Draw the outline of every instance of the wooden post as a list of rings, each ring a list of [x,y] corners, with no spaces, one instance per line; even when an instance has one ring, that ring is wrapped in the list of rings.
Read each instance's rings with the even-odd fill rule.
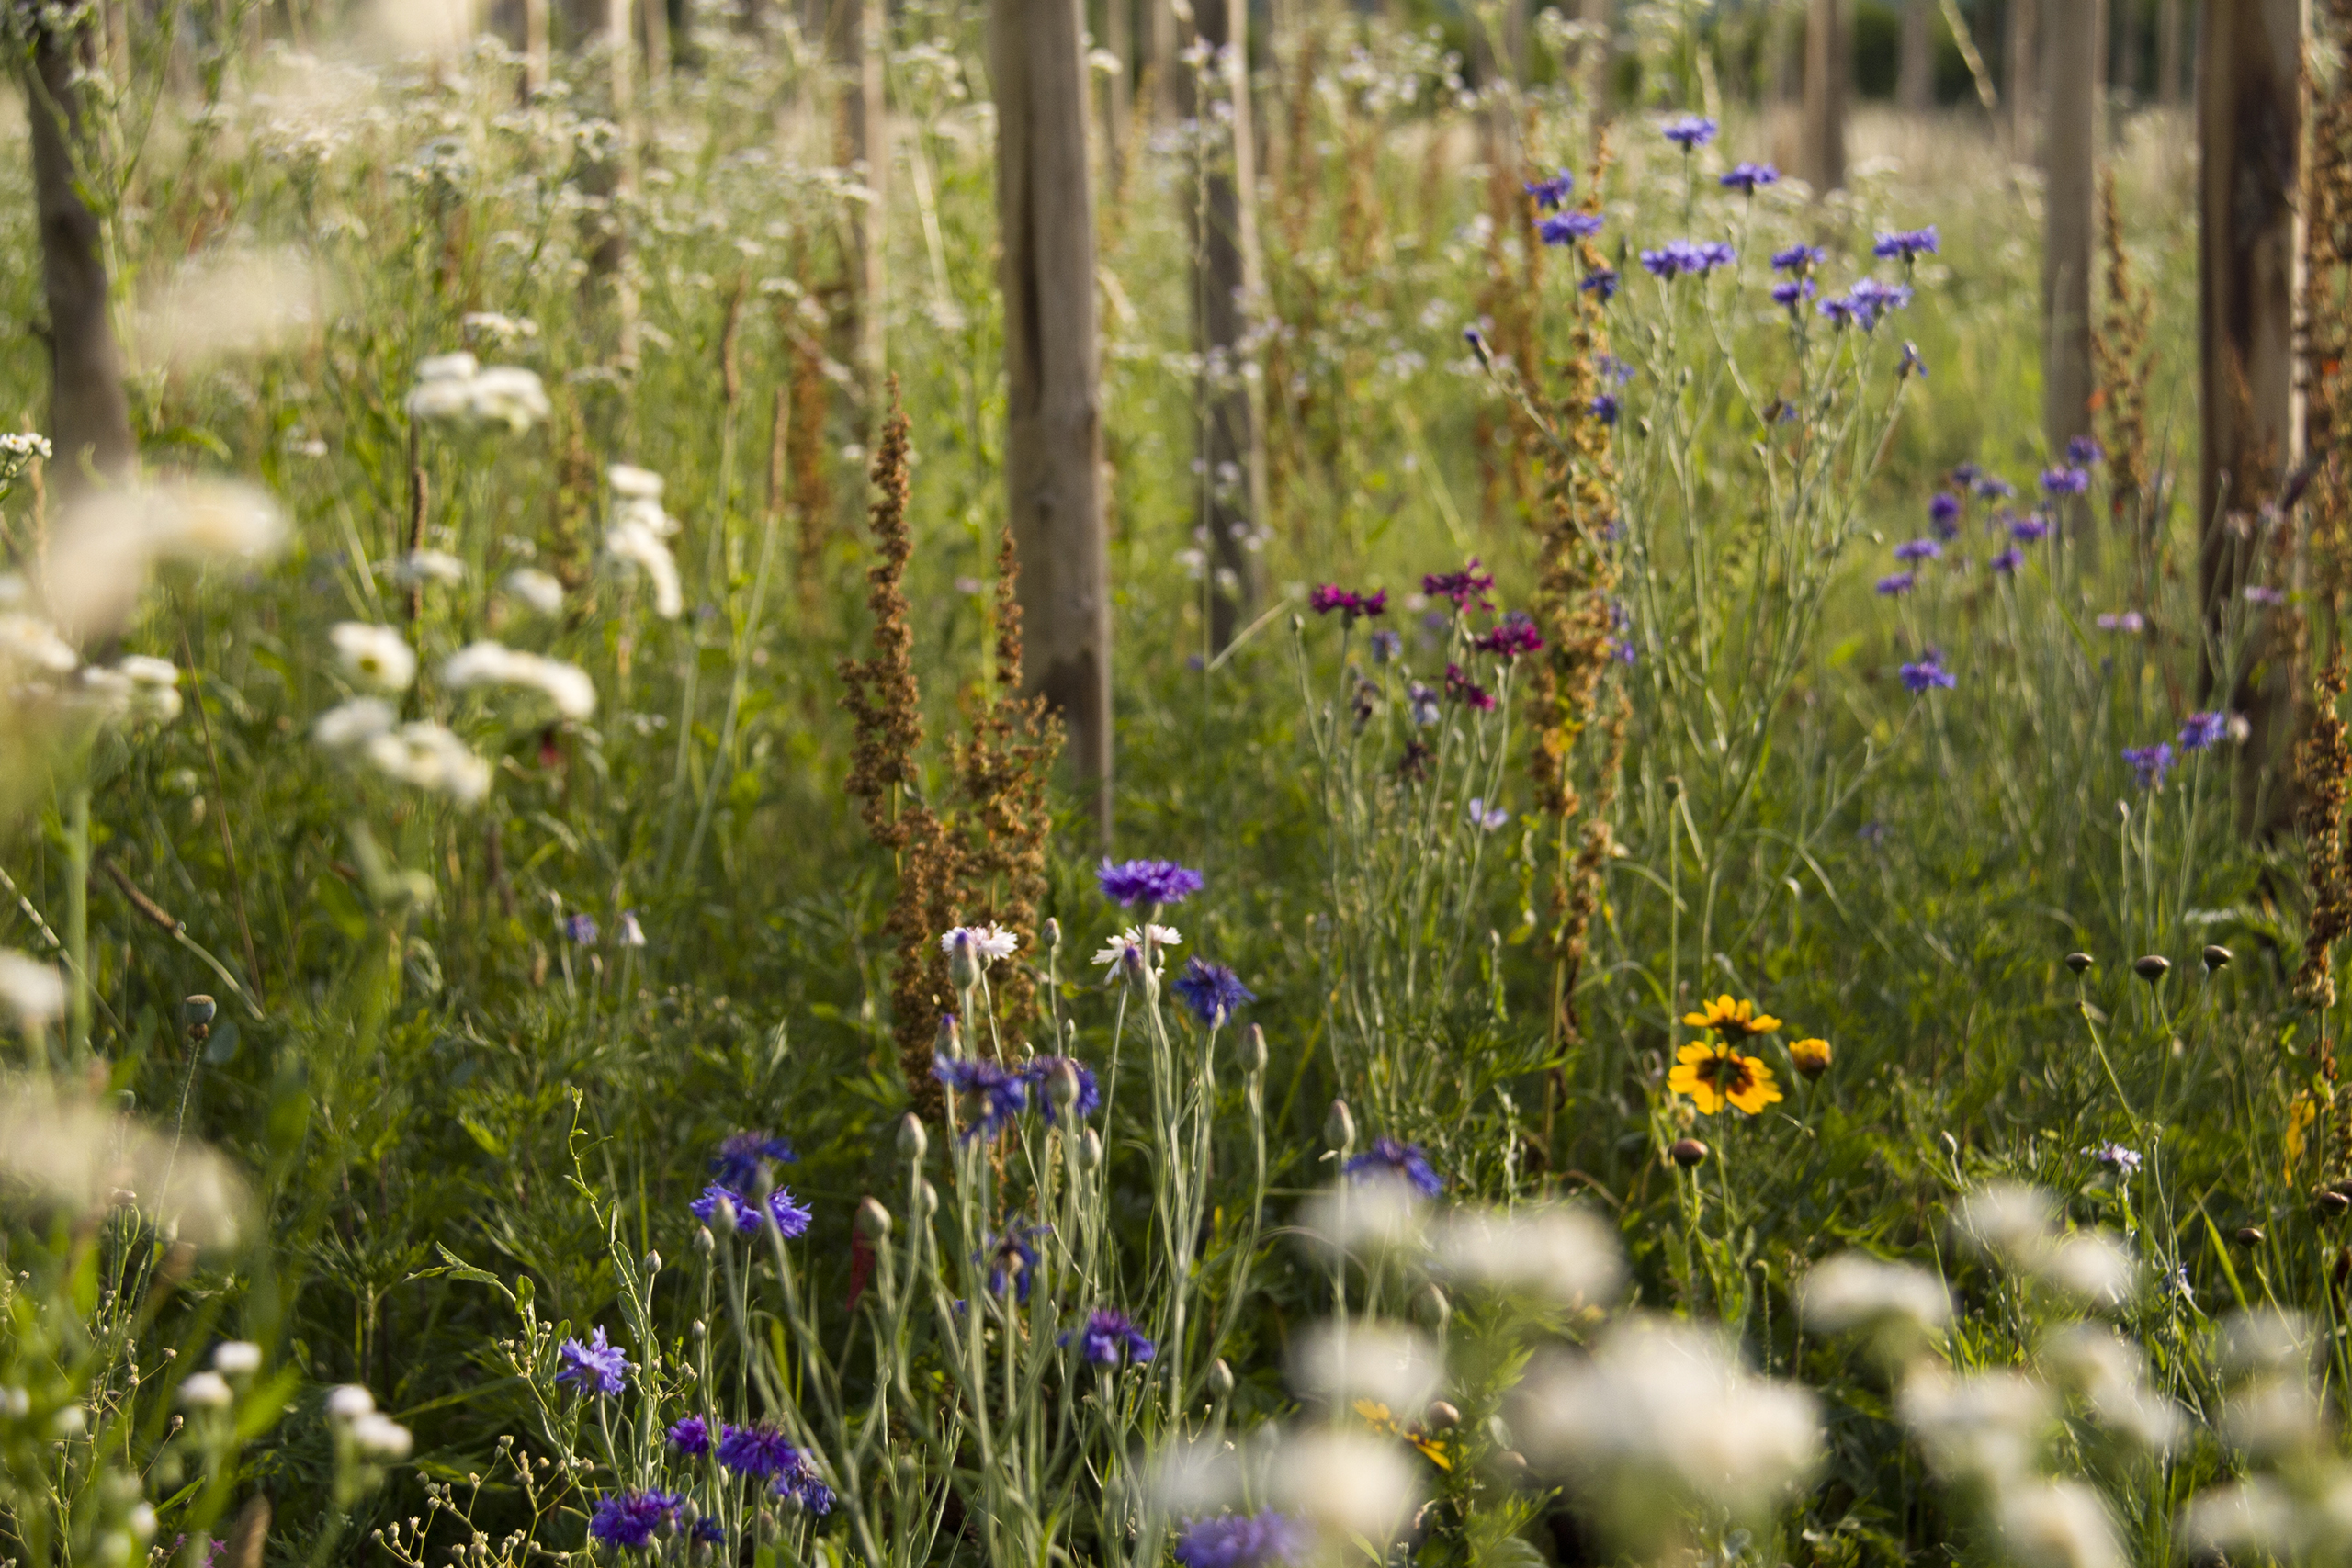
[[[2182,0],[2159,0],[2157,17],[2157,100],[2167,107],[2178,105],[2183,96],[2180,76],[2183,28]]]
[[[1800,172],[1818,195],[1842,186],[1846,170],[1846,117],[1851,63],[1842,0],[1809,0],[1804,43],[1803,121]]]
[[[2006,85],[2009,96],[2010,118],[2009,131],[2011,159],[2021,164],[2033,156],[2037,99],[2035,51],[2038,17],[2036,0],[2008,0]],[[2083,4],[2086,0],[2060,0],[2063,6]]]
[[[1906,114],[1922,115],[1932,109],[1934,101],[1933,81],[1935,0],[1905,0],[1902,17],[1897,96],[1898,105]]]
[[[1135,62],[1133,13],[1133,0],[1104,0],[1104,48],[1118,63],[1109,74],[1103,96],[1105,171],[1106,190],[1114,195],[1124,189],[1132,110],[1131,87]]]
[[[2304,249],[2299,205],[2301,151],[2301,47],[2308,22],[2308,0],[2205,0],[2199,52],[2199,123],[2201,154],[2199,176],[2200,398],[2199,573],[2210,649],[2220,648],[2220,634],[2246,585],[2282,564],[2257,547],[2260,503],[2275,496],[2301,457],[2302,429],[2295,318],[2301,292]],[[2246,714],[2251,725],[2243,804],[2250,808],[2252,780],[2281,754],[2290,722],[2290,681],[2279,658],[2287,647],[2281,639],[2248,651],[2260,659],[2261,684],[2243,678],[2228,705]],[[2219,672],[2208,665],[2208,688]],[[2274,810],[2285,792],[2272,792]]]
[[[1216,650],[1227,647],[1262,595],[1262,570],[1250,539],[1267,524],[1266,463],[1257,383],[1244,375],[1249,322],[1262,289],[1256,209],[1255,143],[1248,62],[1248,0],[1197,0],[1198,38],[1222,65],[1223,88],[1231,106],[1231,149],[1204,149],[1194,237],[1194,327],[1203,364],[1195,392],[1201,423],[1197,448],[1203,463],[1197,512],[1212,571],[1209,597],[1211,644]],[[1195,105],[1196,117],[1206,120],[1205,105]]]
[[[2042,271],[2043,432],[2048,457],[2052,463],[2063,460],[2070,439],[2092,432],[2089,400],[2095,385],[2091,356],[2091,294],[2103,81],[2101,40],[2104,0],[2070,0],[2051,9],[2043,30],[2043,100],[2048,107],[2042,161],[2045,186],[2045,243]]]
[[[137,459],[122,378],[121,356],[109,317],[109,288],[99,224],[78,188],[74,149],[82,133],[82,73],[91,62],[89,19],[52,19],[28,6],[18,13],[32,31],[28,116],[51,373],[49,432],[55,457],[49,470],[61,502],[83,493],[92,474],[105,481],[129,479]]]
[[[998,190],[1008,389],[1005,467],[1010,515],[1019,557],[1028,690],[1044,694],[1068,728],[1069,756],[1102,840],[1108,844],[1113,751],[1111,719],[1111,621],[1103,502],[1093,210],[1087,143],[1087,105],[1081,0],[993,0],[990,36],[998,123]]]

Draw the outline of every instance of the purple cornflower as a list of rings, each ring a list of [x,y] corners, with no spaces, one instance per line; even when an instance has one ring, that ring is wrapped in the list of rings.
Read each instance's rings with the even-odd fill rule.
[[[1003,1296],[1010,1282],[1018,1303],[1025,1304],[1029,1302],[1039,1256],[1029,1239],[1047,1229],[1041,1225],[1027,1227],[1014,1226],[997,1237],[990,1238],[974,1258],[975,1262],[988,1261],[989,1269],[985,1286],[991,1295]]]
[[[1736,258],[1736,252],[1728,243],[1675,240],[1659,248],[1641,252],[1639,258],[1643,266],[1654,276],[1668,281],[1679,276],[1703,276],[1716,267],[1733,265]]]
[[[2160,742],[2150,746],[2122,749],[2121,756],[2133,771],[2138,784],[2144,789],[2160,789],[2175,761],[2175,754],[2169,743]]]
[[[1917,574],[1909,570],[1900,570],[1879,579],[1875,585],[1875,592],[1882,596],[1897,597],[1909,593],[1917,584]]]
[[[1527,183],[1523,186],[1525,193],[1545,212],[1555,210],[1564,204],[1573,190],[1575,182],[1571,173],[1564,169],[1557,172],[1554,176]]]
[[[1100,1369],[1114,1371],[1129,1361],[1138,1365],[1150,1362],[1156,1352],[1152,1341],[1122,1312],[1107,1309],[1091,1312],[1083,1328],[1064,1332],[1057,1342],[1065,1346],[1076,1342],[1085,1361]]]
[[[1711,118],[1686,114],[1667,121],[1660,129],[1662,136],[1680,146],[1686,154],[1706,145],[1715,138],[1719,130],[1718,122]]]
[[[1538,222],[1539,238],[1547,245],[1566,245],[1591,238],[1600,231],[1605,220],[1600,213],[1580,210],[1568,210],[1544,218]]]
[[[731,1207],[736,1233],[746,1235],[758,1234],[763,1223],[758,1203],[743,1193],[714,1181],[707,1186],[702,1195],[689,1205],[690,1212],[706,1225],[714,1224],[721,1199]],[[767,1210],[784,1239],[796,1239],[806,1234],[813,1217],[811,1210],[796,1202],[787,1189],[777,1187],[769,1193]]]
[[[836,1500],[836,1494],[815,1472],[813,1462],[804,1454],[799,1473],[793,1476],[779,1475],[773,1483],[773,1491],[777,1497],[796,1500],[808,1513],[820,1517],[829,1514]]]
[[[1951,689],[1956,686],[1956,676],[1943,666],[1939,650],[1930,649],[1919,660],[1902,664],[1899,672],[1903,682],[1908,691],[1916,694],[1921,694],[1932,689]]]
[[[981,1117],[962,1131],[961,1137],[965,1141],[983,1132],[992,1136],[1010,1124],[1026,1106],[1028,1085],[1022,1074],[992,1062],[975,1057],[951,1058],[942,1055],[935,1058],[933,1076],[956,1094],[978,1097],[981,1102]]]
[[[635,1369],[619,1348],[610,1345],[605,1329],[595,1326],[588,1342],[568,1337],[559,1346],[559,1358],[562,1364],[555,1381],[560,1384],[570,1384],[582,1393],[608,1395],[622,1393],[628,1372]]]
[[[2052,496],[2082,494],[2087,491],[2090,480],[2088,473],[2081,468],[2061,466],[2044,469],[2039,481],[2044,492]]]
[[[1955,536],[1958,531],[1958,522],[1962,513],[1962,501],[1948,491],[1939,491],[1931,497],[1928,506],[1928,515],[1931,526],[1939,538],[1948,540]]]
[[[1400,653],[1402,644],[1401,634],[1392,630],[1375,630],[1371,637],[1371,652],[1375,664],[1385,664]]]
[[[1853,323],[1866,332],[1871,331],[1881,318],[1909,304],[1913,297],[1913,290],[1906,286],[1884,283],[1875,278],[1864,277],[1850,285],[1847,297]]]
[[[797,1163],[797,1154],[788,1139],[760,1133],[739,1132],[723,1140],[718,1154],[709,1164],[716,1180],[732,1189],[747,1189],[755,1185],[761,1169],[768,1162]]]
[[[1351,625],[1359,617],[1374,617],[1384,615],[1386,607],[1386,593],[1385,589],[1363,592],[1341,589],[1334,584],[1323,584],[1313,588],[1309,597],[1310,607],[1319,615],[1337,611],[1342,613],[1344,624]]]
[[[1416,681],[1409,683],[1407,694],[1408,711],[1413,721],[1418,727],[1427,727],[1436,724],[1442,716],[1438,694],[1435,690],[1422,682]]]
[[[1303,1562],[1312,1548],[1312,1536],[1303,1525],[1270,1510],[1254,1515],[1230,1515],[1194,1521],[1186,1527],[1173,1547],[1174,1555],[1183,1568],[1279,1568]]]
[[[669,1524],[684,1500],[682,1495],[655,1491],[639,1492],[629,1491],[605,1495],[597,1502],[592,1513],[589,1528],[591,1537],[626,1550],[640,1550],[650,1545],[657,1531]]]
[[[2011,517],[2009,531],[2012,539],[2021,544],[2038,542],[2047,536],[2051,530],[2050,521],[2045,514],[2037,512]]]
[[[2084,1151],[2091,1156],[2095,1162],[2128,1178],[2137,1173],[2143,1160],[2139,1152],[2119,1143],[2110,1142]]]
[[[2098,629],[2136,635],[2145,629],[2145,618],[2138,612],[2131,610],[2100,613],[2094,621]]]
[[[1779,171],[1772,164],[1741,162],[1719,178],[1719,185],[1724,188],[1736,188],[1751,197],[1758,187],[1771,186],[1780,178]]]
[[[1465,805],[1465,814],[1472,826],[1485,832],[1491,832],[1506,825],[1511,819],[1508,809],[1498,807],[1488,807],[1483,798],[1473,796]]]
[[[1940,559],[1943,553],[1942,546],[1935,540],[1927,538],[1917,538],[1899,545],[1894,548],[1894,555],[1898,561],[1912,562]]]
[[[1168,860],[1140,859],[1114,863],[1105,857],[1096,872],[1102,892],[1110,901],[1131,908],[1140,905],[1172,905],[1203,889],[1204,882],[1198,873]]]
[[[1367,1152],[1346,1162],[1345,1174],[1357,1180],[1403,1180],[1425,1196],[1433,1199],[1442,1192],[1443,1181],[1432,1169],[1420,1145],[1405,1144],[1389,1136],[1375,1137]]]
[[[1808,273],[1826,259],[1826,251],[1821,247],[1799,243],[1775,253],[1770,260],[1773,270],[1803,274]]]
[[[797,1472],[803,1457],[778,1425],[769,1420],[751,1426],[724,1425],[717,1452],[721,1466],[754,1480],[764,1480]]]
[[[1491,712],[1497,707],[1497,699],[1464,672],[1457,664],[1448,663],[1445,678],[1447,694],[1478,712]]]
[[[2264,607],[2273,607],[2285,604],[2287,596],[2283,591],[2267,585],[2250,585],[2245,589],[2244,597],[2247,603]]]
[[[2218,745],[2228,737],[2229,728],[2228,715],[2222,711],[2211,711],[2193,714],[2186,720],[2178,735],[2179,749],[2184,752],[2192,752]]]
[[[1487,595],[1495,584],[1492,573],[1481,570],[1479,558],[1470,558],[1464,570],[1455,572],[1425,574],[1422,580],[1422,592],[1431,597],[1448,599],[1457,609],[1465,608],[1474,598],[1480,609],[1491,609]]]
[[[1930,225],[1923,229],[1901,231],[1882,232],[1876,235],[1872,254],[1881,259],[1900,259],[1909,264],[1918,254],[1939,254],[1939,243],[1937,227]]]
[[[1915,342],[1905,339],[1902,348],[1901,357],[1897,368],[1898,377],[1906,377],[1915,375],[1923,380],[1928,378],[1928,371]]]
[[[689,1416],[672,1425],[667,1431],[667,1438],[671,1446],[687,1457],[701,1458],[710,1451],[711,1444],[707,1422],[701,1416]]]
[[[1035,1057],[1023,1067],[1023,1075],[1041,1100],[1042,1116],[1049,1126],[1057,1122],[1059,1111],[1047,1089],[1053,1077],[1065,1063],[1071,1068],[1078,1089],[1069,1108],[1074,1117],[1081,1120],[1093,1114],[1102,1106],[1098,1081],[1088,1065],[1075,1058],[1057,1055]]]
[[[2024,557],[2021,551],[2012,546],[2005,548],[1994,556],[1988,563],[1992,570],[2000,575],[2011,575],[2023,564]]]
[[[1620,283],[1619,273],[1613,268],[1603,266],[1587,273],[1579,285],[1580,290],[1595,292],[1603,305],[1612,299],[1618,290]]]
[[[2014,498],[2016,491],[2013,485],[1996,475],[1984,474],[1976,478],[1973,482],[1973,492],[1979,499],[1993,500]]]
[[[1964,461],[1951,468],[1948,476],[1948,483],[1957,491],[1966,491],[1984,476],[1984,471],[1980,466],[1973,462]]]
[[[1188,959],[1184,969],[1171,987],[1204,1023],[1219,1028],[1237,1009],[1256,998],[1229,966],[1209,964],[1195,955]]]
[[[1776,284],[1770,289],[1770,295],[1775,303],[1795,312],[1804,299],[1812,298],[1817,290],[1810,278],[1796,278]]]
[[[1602,354],[1594,360],[1594,367],[1597,374],[1605,380],[1621,387],[1629,383],[1635,374],[1634,365],[1613,355]]]
[[[1472,638],[1472,645],[1476,650],[1495,655],[1507,660],[1541,650],[1545,645],[1532,618],[1523,612],[1512,611],[1507,613],[1493,629]]]
[[[563,924],[565,936],[575,944],[586,946],[595,944],[599,936],[599,929],[596,920],[583,913],[575,913],[565,918]]]
[[[1856,319],[1856,310],[1849,298],[1839,296],[1831,296],[1819,300],[1816,306],[1818,313],[1839,328],[1853,324]]]
[[[2085,468],[2103,463],[2105,457],[2103,446],[2096,438],[2088,435],[2077,435],[2069,439],[2067,449],[2068,462],[2075,468]]]

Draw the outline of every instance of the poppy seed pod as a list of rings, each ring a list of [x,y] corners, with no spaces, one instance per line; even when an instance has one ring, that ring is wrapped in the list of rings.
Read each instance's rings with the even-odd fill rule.
[[[1430,1428],[1442,1430],[1453,1428],[1459,1425],[1460,1414],[1457,1408],[1443,1400],[1431,1402],[1426,1408],[1425,1414],[1427,1424]]]
[[[187,1026],[193,1033],[207,1030],[217,1015],[217,1004],[212,997],[201,993],[185,997],[182,1006],[183,1016]]]
[[[2167,959],[2160,955],[2149,954],[2134,960],[2132,966],[2133,972],[2141,978],[2153,984],[2160,980],[2168,973],[2171,966]]]
[[[2253,1226],[2245,1226],[2235,1232],[2234,1238],[2239,1245],[2250,1248],[2261,1245],[2265,1238],[2265,1234],[2260,1228]]]
[[[909,1112],[901,1118],[897,1137],[897,1146],[901,1156],[911,1163],[920,1163],[927,1151],[927,1133],[918,1116]]]
[[[2096,961],[2090,954],[2081,952],[2075,952],[2067,954],[2064,962],[2077,976],[2082,975],[2094,965]]]
[[[891,1234],[892,1223],[888,1213],[870,1195],[862,1199],[855,1211],[854,1223],[859,1231],[872,1240],[887,1240]]]
[[[1668,1152],[1677,1165],[1686,1169],[1696,1168],[1707,1158],[1710,1151],[1705,1143],[1694,1137],[1686,1137],[1674,1141]]]
[[[2216,944],[2209,944],[2202,951],[2202,962],[2209,974],[2229,964],[2234,956],[2227,947]]]
[[[2348,1198],[2342,1192],[2328,1190],[2318,1194],[2316,1201],[2316,1206],[2323,1216],[2331,1218],[2339,1216],[2348,1210],[2352,1210],[2352,1198]]]
[[[1355,1139],[1355,1128],[1351,1111],[1344,1100],[1335,1100],[1332,1103],[1325,1122],[1324,1134],[1327,1145],[1343,1156],[1352,1150]]]

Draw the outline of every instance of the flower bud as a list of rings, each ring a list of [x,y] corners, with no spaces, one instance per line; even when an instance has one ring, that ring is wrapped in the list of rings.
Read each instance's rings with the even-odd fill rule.
[[[2233,960],[2233,953],[2225,946],[2211,944],[2203,948],[2201,956],[2204,966],[2209,974],[2227,965]]]
[[[375,1411],[375,1404],[368,1389],[359,1384],[345,1384],[330,1392],[325,1404],[326,1412],[331,1419],[339,1423],[349,1424]]]
[[[1432,1429],[1441,1430],[1450,1429],[1459,1426],[1461,1416],[1458,1409],[1446,1401],[1433,1401],[1426,1407],[1425,1414],[1426,1424]]]
[[[960,928],[949,934],[948,966],[950,981],[958,991],[967,991],[979,984],[984,967],[974,942],[968,932]]]
[[[731,1198],[724,1193],[716,1198],[713,1205],[710,1223],[715,1228],[728,1231],[731,1235],[739,1230],[739,1217],[737,1208]]]
[[[643,1274],[649,1279],[659,1274],[662,1266],[662,1260],[658,1251],[650,1249],[642,1260],[641,1266]]]
[[[1066,1059],[1056,1066],[1046,1078],[1045,1089],[1049,1100],[1058,1110],[1067,1111],[1077,1100],[1080,1089],[1075,1067]]]
[[[1238,1055],[1243,1072],[1253,1076],[1263,1072],[1267,1065],[1268,1054],[1262,1027],[1253,1021],[1242,1033]]]
[[[2352,1209],[2352,1198],[2342,1192],[2330,1190],[2317,1195],[2316,1205],[2323,1217],[2335,1218]]]
[[[2093,966],[2096,961],[2089,953],[2080,952],[2067,953],[2064,961],[2067,966],[2077,976],[2081,976]]]
[[[920,1118],[910,1112],[902,1117],[897,1134],[897,1145],[899,1155],[910,1163],[920,1163],[926,1154],[928,1141],[927,1133]]]
[[[1220,1357],[1213,1363],[1208,1380],[1212,1396],[1220,1401],[1229,1398],[1235,1387],[1235,1377],[1227,1362]]]
[[[854,1223],[859,1231],[872,1240],[887,1240],[891,1234],[892,1223],[888,1212],[870,1195],[862,1199],[855,1211]]]
[[[2239,1245],[2250,1248],[2260,1246],[2265,1239],[2265,1234],[2259,1227],[2246,1226],[2235,1232],[2234,1238]]]
[[[1696,1168],[1707,1158],[1710,1151],[1707,1145],[1697,1138],[1686,1136],[1674,1142],[1668,1151],[1674,1163],[1686,1169]]]
[[[938,1055],[952,1059],[958,1059],[963,1055],[958,1023],[955,1015],[943,1013],[940,1018],[935,1042],[935,1050]]]
[[[1087,1127],[1076,1145],[1077,1163],[1081,1171],[1091,1172],[1102,1165],[1103,1157],[1102,1145],[1098,1133],[1091,1127]]]
[[[1445,1293],[1436,1283],[1425,1281],[1415,1292],[1411,1300],[1411,1309],[1416,1318],[1434,1331],[1442,1334],[1450,1319],[1452,1306]]]
[[[1833,1051],[1828,1042],[1818,1037],[1794,1041],[1788,1047],[1792,1065],[1797,1072],[1809,1081],[1816,1079],[1826,1073],[1832,1064]]]
[[[1351,1114],[1344,1100],[1336,1100],[1332,1102],[1324,1128],[1326,1145],[1343,1156],[1352,1150],[1355,1139],[1355,1128]]]
[[[1057,919],[1050,917],[1045,921],[1042,933],[1045,944],[1049,953],[1057,953],[1062,942],[1062,929]]]
[[[693,1239],[693,1246],[697,1253],[707,1259],[715,1251],[715,1239],[708,1226],[698,1226]]]
[[[919,1180],[916,1187],[916,1199],[923,1216],[927,1218],[936,1213],[939,1206],[939,1197],[934,1188],[927,1181]]]

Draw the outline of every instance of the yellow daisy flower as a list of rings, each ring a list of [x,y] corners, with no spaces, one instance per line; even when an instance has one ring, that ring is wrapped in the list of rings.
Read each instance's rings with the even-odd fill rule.
[[[2319,1097],[2307,1089],[2290,1102],[2283,1137],[2286,1157],[2286,1174],[2289,1180],[2294,1180],[2295,1167],[2301,1163],[2305,1150],[2308,1131],[2318,1119],[2320,1109]]]
[[[1769,1066],[1759,1059],[1732,1051],[1729,1047],[1693,1043],[1682,1047],[1667,1083],[1670,1091],[1689,1096],[1702,1113],[1713,1115],[1725,1103],[1750,1115],[1759,1114],[1766,1106],[1783,1099]]]
[[[1829,1043],[1821,1038],[1808,1038],[1791,1043],[1788,1047],[1792,1065],[1797,1072],[1808,1079],[1815,1079],[1826,1072],[1832,1064],[1833,1052]]]
[[[1684,1014],[1683,1023],[1695,1028],[1715,1030],[1726,1040],[1773,1032],[1782,1027],[1781,1020],[1756,1011],[1752,1003],[1746,1000],[1736,1000],[1725,994],[1706,1004],[1703,1010]]]

